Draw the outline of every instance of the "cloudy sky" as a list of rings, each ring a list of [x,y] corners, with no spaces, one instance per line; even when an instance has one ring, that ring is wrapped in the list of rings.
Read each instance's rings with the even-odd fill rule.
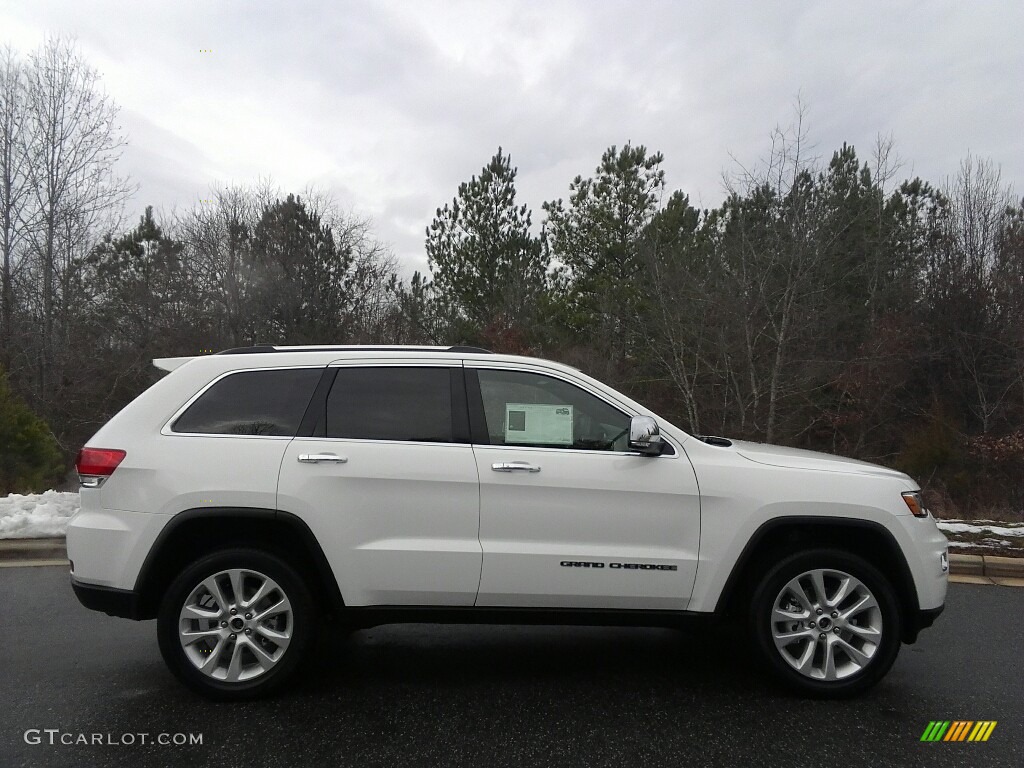
[[[591,173],[605,147],[630,141],[664,152],[668,183],[707,207],[723,197],[723,172],[766,156],[771,130],[792,122],[797,94],[807,105],[811,140],[823,157],[847,140],[866,158],[877,136],[892,134],[905,174],[941,183],[968,153],[995,161],[1019,195],[1024,183],[1024,2],[726,2],[559,0],[514,1],[183,0],[165,1],[0,0],[0,41],[26,53],[50,33],[72,34],[118,104],[130,143],[122,163],[140,187],[133,216],[149,203],[165,209],[191,207],[214,183],[246,183],[268,176],[288,190],[314,184],[332,192],[341,206],[372,218],[379,237],[392,245],[406,273],[426,267],[422,235],[435,210],[502,145],[519,169],[519,192],[540,221],[542,201],[566,196],[572,177]]]

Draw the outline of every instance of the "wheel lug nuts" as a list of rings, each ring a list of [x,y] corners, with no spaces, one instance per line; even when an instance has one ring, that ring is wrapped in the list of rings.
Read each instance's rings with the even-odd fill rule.
[[[235,608],[231,608],[230,611],[231,615],[235,615],[237,614],[237,610]]]
[[[246,615],[245,613],[245,619],[247,620],[251,620],[252,616],[251,613],[247,613]]]
[[[809,627],[813,629],[814,627],[815,629],[815,622],[811,621],[810,623],[809,621]]]
[[[834,629],[834,633],[837,634],[841,633],[840,632],[840,628],[839,627],[835,627]]]
[[[229,639],[231,640],[235,640],[236,639],[236,635],[233,633],[229,635]]]
[[[838,613],[837,611],[833,611],[831,615],[833,619],[838,617]]]
[[[819,639],[825,639],[826,635],[823,631],[822,633],[819,634]]]
[[[251,635],[252,631],[250,628],[246,628],[245,630],[245,634],[247,635]]]
[[[816,609],[816,614],[820,615],[824,612],[823,611],[821,608]]]
[[[226,621],[222,621],[220,625],[222,629],[227,627],[227,623]]]

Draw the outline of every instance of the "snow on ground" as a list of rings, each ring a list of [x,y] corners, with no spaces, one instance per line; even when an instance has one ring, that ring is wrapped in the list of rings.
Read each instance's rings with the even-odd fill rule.
[[[1007,540],[1002,540],[986,539],[981,542],[957,541],[951,540],[950,545],[960,548],[992,549],[994,547],[1008,547],[1012,546],[1012,542]]]
[[[963,534],[988,534],[1006,537],[1019,537],[1024,536],[1024,524],[1012,524],[990,525],[991,521],[984,521],[938,520],[937,525],[944,533]]]
[[[26,495],[14,494],[0,498],[0,539],[21,538],[57,537],[65,535],[68,520],[79,510],[79,493],[48,490],[41,494],[30,494]]]

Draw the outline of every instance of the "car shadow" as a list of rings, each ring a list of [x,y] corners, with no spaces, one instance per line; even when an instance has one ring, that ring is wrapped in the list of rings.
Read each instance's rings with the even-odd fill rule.
[[[724,628],[710,628],[694,631],[654,628],[485,625],[394,624],[351,632],[324,630],[310,656],[306,672],[296,689],[296,695],[319,693],[329,689],[375,685],[469,687],[556,682],[561,686],[597,687],[604,683],[682,687],[697,692],[737,690],[750,691],[752,674],[763,684],[744,641]]]

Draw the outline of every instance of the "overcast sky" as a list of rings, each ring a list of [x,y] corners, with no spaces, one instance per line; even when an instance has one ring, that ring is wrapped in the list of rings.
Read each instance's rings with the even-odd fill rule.
[[[435,211],[502,146],[519,169],[519,193],[540,222],[542,201],[566,196],[573,176],[591,174],[605,148],[630,141],[664,152],[668,183],[704,206],[718,205],[723,195],[722,172],[765,157],[773,127],[791,122],[798,92],[807,106],[811,139],[826,159],[845,139],[866,159],[877,136],[892,134],[906,175],[941,183],[968,153],[995,161],[1019,194],[1024,186],[1024,2],[985,2],[597,2],[593,0],[528,2],[225,0],[125,1],[0,0],[0,40],[27,54],[49,33],[72,33],[118,104],[130,144],[122,163],[140,187],[133,216],[146,206],[189,208],[216,182],[249,183],[267,175],[284,188],[298,190],[312,183],[332,192],[341,206],[372,218],[379,237],[392,245],[406,273],[426,267],[423,234]]]

